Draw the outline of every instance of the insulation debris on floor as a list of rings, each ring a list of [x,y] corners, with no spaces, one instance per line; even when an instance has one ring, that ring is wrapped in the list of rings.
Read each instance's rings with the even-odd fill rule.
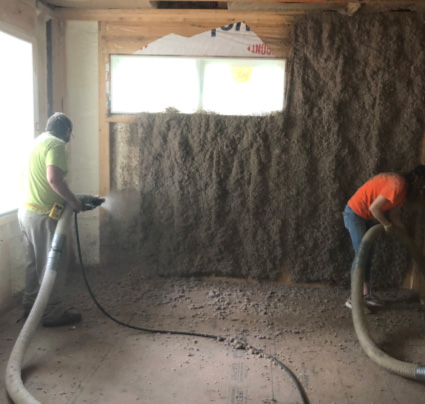
[[[124,274],[117,268],[113,270],[91,270],[89,277],[95,295],[107,311],[121,321],[141,327],[211,334],[224,337],[224,341],[197,337],[143,332],[121,326],[106,318],[93,303],[78,273],[73,273],[66,302],[82,311],[83,321],[75,326],[50,329],[39,327],[29,347],[23,364],[23,380],[29,391],[42,403],[68,404],[85,403],[121,404],[214,403],[230,404],[255,403],[301,403],[301,399],[288,374],[257,350],[273,355],[292,371],[303,386],[311,403],[423,403],[423,384],[396,376],[374,364],[362,351],[353,328],[350,310],[343,305],[350,292],[342,288],[287,286],[271,283],[151,277],[140,278],[131,270]],[[372,336],[382,349],[396,359],[425,364],[424,318],[425,310],[415,293],[406,290],[377,292],[387,305],[368,316]],[[21,310],[17,307],[0,317],[0,370],[3,374],[14,342],[22,326]],[[0,382],[0,402],[8,403],[3,377]]]

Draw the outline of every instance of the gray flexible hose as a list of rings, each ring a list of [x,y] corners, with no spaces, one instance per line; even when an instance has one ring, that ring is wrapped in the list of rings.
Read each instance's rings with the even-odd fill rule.
[[[67,234],[69,230],[73,209],[67,205],[64,210],[58,223],[56,228],[48,258],[42,283],[38,294],[32,309],[16,341],[7,365],[6,372],[6,389],[15,404],[41,404],[26,389],[23,383],[21,375],[21,368],[26,350],[36,329],[40,322],[54,285],[59,265],[62,248],[66,243]]]
[[[375,225],[367,232],[363,238],[358,252],[355,259],[354,269],[352,279],[352,288],[351,292],[352,308],[352,314],[354,326],[357,336],[362,347],[368,356],[377,364],[392,372],[404,377],[417,380],[425,381],[425,366],[413,364],[395,359],[379,349],[369,335],[364,307],[363,294],[363,286],[366,261],[371,252],[371,248],[377,237],[383,233],[384,229],[382,225]],[[418,248],[405,232],[398,228],[394,228],[393,234],[408,250],[415,260],[420,273],[425,277],[425,258]]]

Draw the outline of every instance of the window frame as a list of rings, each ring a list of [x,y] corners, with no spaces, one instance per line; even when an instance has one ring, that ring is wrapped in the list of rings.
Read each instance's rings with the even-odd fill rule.
[[[38,107],[37,96],[38,92],[37,71],[37,51],[38,51],[36,39],[24,31],[12,25],[0,21],[0,31],[15,38],[26,42],[30,44],[32,49],[32,72],[33,80],[32,78],[33,108],[33,135],[32,139],[35,139],[36,135],[36,128],[35,124],[37,121],[36,117],[38,116]],[[19,207],[18,205],[16,208],[6,211],[0,213],[0,225],[5,224],[16,219],[17,214]]]
[[[210,56],[186,56],[164,55],[149,55],[131,54],[109,53],[108,57],[109,73],[108,71],[109,81],[106,90],[106,95],[108,107],[107,108],[108,116],[112,117],[134,117],[141,113],[150,113],[146,111],[134,112],[112,112],[112,59],[114,56],[121,57],[135,57],[176,58],[196,59],[198,67],[203,60],[213,59],[222,60],[226,59],[238,61],[250,60],[257,61],[282,61],[284,64],[283,73],[284,71],[283,84],[283,92],[282,109],[276,111],[281,112],[285,111],[287,104],[287,100],[286,100],[288,80],[289,60],[288,58],[261,57],[232,57],[224,56],[220,57]],[[202,104],[203,83],[201,75],[198,74],[200,96],[198,100],[198,105]],[[252,114],[241,115],[235,114],[222,114],[214,111],[212,112],[221,115],[254,116],[266,116],[269,114],[277,112],[275,111],[269,111],[271,112],[256,115]],[[202,109],[192,112],[180,112],[183,113],[193,114],[200,113],[208,113],[209,111]],[[203,66],[202,73],[203,74],[206,64],[202,63]],[[161,112],[150,112],[160,114],[166,111]]]

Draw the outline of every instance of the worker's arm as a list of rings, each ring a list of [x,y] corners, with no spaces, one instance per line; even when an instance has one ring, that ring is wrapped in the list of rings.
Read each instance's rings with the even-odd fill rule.
[[[405,229],[404,224],[401,222],[400,217],[400,207],[395,207],[389,211],[389,215],[390,221],[400,228]]]
[[[68,202],[71,206],[76,212],[80,212],[82,209],[82,205],[80,201],[72,192],[69,188],[64,178],[64,174],[63,170],[58,167],[51,165],[47,166],[47,179],[52,189],[59,195]]]
[[[386,217],[385,213],[382,209],[383,207],[389,200],[381,195],[379,195],[373,202],[370,206],[369,209],[372,214],[384,227],[387,232],[389,232],[393,223],[400,227],[401,223],[398,217],[398,210],[399,209],[395,208],[390,211],[390,219]]]

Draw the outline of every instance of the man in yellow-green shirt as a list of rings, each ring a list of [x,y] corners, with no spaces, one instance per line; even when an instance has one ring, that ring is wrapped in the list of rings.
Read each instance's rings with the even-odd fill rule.
[[[58,221],[49,216],[56,203],[62,206],[66,203],[70,204],[76,212],[80,212],[82,208],[81,202],[69,188],[65,180],[68,171],[67,162],[66,145],[71,139],[73,126],[71,121],[64,113],[56,113],[49,118],[46,127],[46,131],[36,138],[25,169],[22,182],[23,202],[18,214],[19,222],[27,248],[27,258],[25,288],[23,297],[24,315],[28,315],[37,296],[47,262],[48,254],[56,227]],[[61,269],[57,275],[54,287],[42,319],[44,326],[48,327],[72,324],[81,320],[81,315],[75,309],[65,310],[62,300],[63,290],[69,258],[69,245],[61,254]]]

